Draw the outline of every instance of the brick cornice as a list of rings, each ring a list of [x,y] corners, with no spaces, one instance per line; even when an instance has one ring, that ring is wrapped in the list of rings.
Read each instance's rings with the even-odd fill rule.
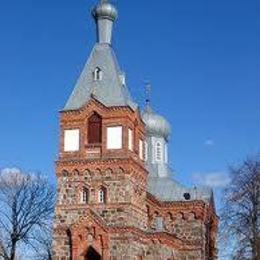
[[[144,166],[140,164],[138,160],[135,160],[131,157],[128,157],[124,158],[111,158],[91,159],[63,159],[55,161],[56,167],[62,167],[71,166],[76,167],[80,165],[84,166],[86,168],[93,166],[99,166],[97,167],[112,165],[120,165],[120,163],[127,166],[129,169],[129,165],[130,166],[134,167],[148,175],[148,171],[147,170]]]

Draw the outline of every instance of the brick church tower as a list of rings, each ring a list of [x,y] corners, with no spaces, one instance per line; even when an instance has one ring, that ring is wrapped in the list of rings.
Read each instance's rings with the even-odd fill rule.
[[[127,87],[124,73],[120,69],[111,45],[113,24],[117,18],[117,9],[107,1],[101,1],[92,13],[97,25],[97,42],[69,99],[60,115],[60,146],[59,157],[56,163],[56,174],[58,181],[58,196],[55,214],[53,250],[55,260],[127,260],[208,259],[216,259],[217,250],[215,244],[217,228],[217,220],[212,193],[209,189],[201,188],[192,189],[186,188],[171,178],[171,174],[168,164],[167,140],[170,133],[170,127],[166,119],[154,113],[148,103],[143,115],[132,99]]]

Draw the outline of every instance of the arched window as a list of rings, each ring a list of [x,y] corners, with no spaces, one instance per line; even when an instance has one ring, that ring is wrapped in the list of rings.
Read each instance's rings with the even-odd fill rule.
[[[87,204],[89,203],[89,190],[87,188],[83,188],[82,195],[82,199],[81,197],[82,203]]]
[[[100,144],[102,141],[102,118],[96,113],[94,113],[88,120],[88,143],[91,144]]]
[[[162,160],[162,145],[159,141],[158,143],[157,141],[155,149],[155,154],[156,160],[157,162],[161,162]]]
[[[106,189],[102,187],[102,189],[101,187],[98,193],[98,197],[99,203],[103,204],[106,203]]]
[[[102,76],[103,76],[102,70],[98,67],[94,70],[93,77],[94,75],[94,81],[98,81],[102,80]]]

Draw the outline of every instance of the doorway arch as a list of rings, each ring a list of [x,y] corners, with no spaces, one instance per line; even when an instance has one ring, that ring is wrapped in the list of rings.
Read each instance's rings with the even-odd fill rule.
[[[88,249],[84,258],[84,260],[102,260],[101,256],[94,248],[90,246]]]

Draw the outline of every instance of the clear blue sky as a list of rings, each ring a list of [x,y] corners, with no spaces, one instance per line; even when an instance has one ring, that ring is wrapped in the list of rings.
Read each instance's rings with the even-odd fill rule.
[[[200,179],[205,180],[209,177],[214,181],[218,182],[215,175],[225,173],[228,164],[236,162],[250,154],[259,151],[260,143],[260,0],[220,0],[216,1],[202,0],[173,0],[155,1],[141,0],[123,1],[117,0],[117,4],[120,16],[115,28],[114,46],[122,69],[127,73],[128,84],[135,99],[142,104],[144,99],[143,81],[149,79],[153,86],[153,105],[156,110],[167,117],[173,128],[170,144],[170,158],[172,167],[176,170],[176,178],[187,184],[192,184],[195,174]],[[0,15],[0,88],[1,92],[0,111],[0,168],[16,166],[26,170],[38,170],[54,178],[54,161],[57,155],[58,137],[58,111],[63,107],[86,60],[96,39],[94,23],[90,15],[90,11],[96,1],[78,0],[69,1],[47,0],[42,1],[26,0],[1,0]]]

